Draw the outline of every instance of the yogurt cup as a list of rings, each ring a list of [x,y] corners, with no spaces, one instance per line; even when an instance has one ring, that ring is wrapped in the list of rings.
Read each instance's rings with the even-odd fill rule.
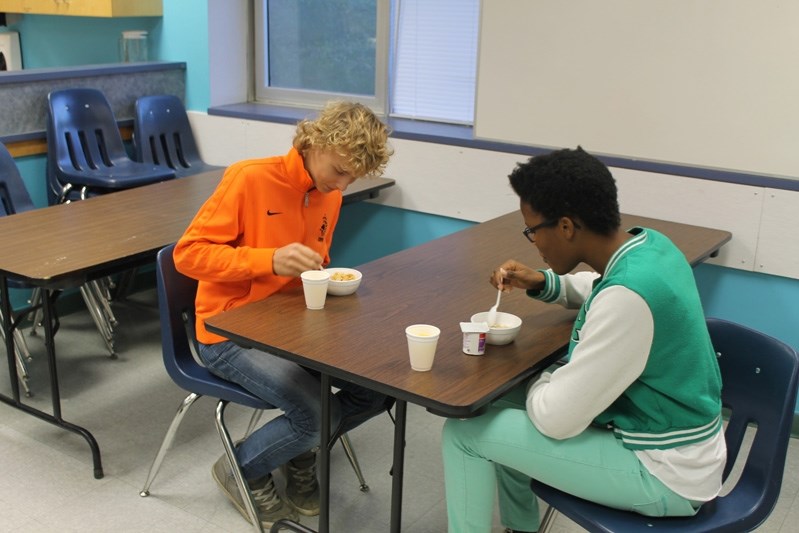
[[[478,323],[474,322],[461,322],[460,325],[463,335],[463,352],[469,355],[481,355],[485,354],[486,336],[490,329],[487,323],[483,322]]]

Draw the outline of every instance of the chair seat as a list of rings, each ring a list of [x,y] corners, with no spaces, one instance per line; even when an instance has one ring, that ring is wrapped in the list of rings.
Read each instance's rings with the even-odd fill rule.
[[[532,480],[531,487],[538,497],[577,524],[591,532],[627,532],[642,531],[684,533],[718,531],[725,531],[714,529],[720,521],[723,509],[730,505],[717,505],[718,499],[702,506],[694,517],[670,517],[662,518],[650,517],[606,507],[571,495],[539,482]],[[744,524],[736,522],[737,526],[726,531],[734,532],[748,531]]]
[[[212,397],[260,410],[275,409],[272,405],[255,396],[241,386],[218,377],[203,367],[197,364],[183,364],[179,361],[177,366],[167,366],[167,371],[175,383],[186,391],[195,393],[200,395]]]
[[[132,161],[121,160],[112,166],[74,172],[68,169],[60,169],[56,172],[61,181],[73,184],[73,187],[88,187],[108,191],[128,189],[175,178],[175,171],[165,167]]]
[[[200,161],[196,160],[188,162],[189,167],[179,167],[174,170],[176,178],[184,177],[210,171],[223,169],[226,167],[213,165]]]

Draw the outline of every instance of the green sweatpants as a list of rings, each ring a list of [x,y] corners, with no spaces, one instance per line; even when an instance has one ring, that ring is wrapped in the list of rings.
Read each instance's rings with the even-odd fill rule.
[[[674,493],[648,472],[631,450],[624,448],[611,431],[592,427],[575,437],[563,440],[555,440],[541,434],[530,421],[524,407],[525,387],[519,387],[502,399],[494,403],[484,415],[466,420],[450,419],[444,425],[442,441],[449,533],[485,533],[491,530],[495,496],[498,492],[500,517],[503,526],[522,531],[537,531],[539,524],[538,504],[528,482],[532,478],[577,496],[611,507],[633,511],[650,516],[690,516],[697,512],[690,501]]]

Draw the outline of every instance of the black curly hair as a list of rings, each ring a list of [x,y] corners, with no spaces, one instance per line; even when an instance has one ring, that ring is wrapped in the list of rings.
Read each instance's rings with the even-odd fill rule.
[[[511,186],[522,202],[527,204],[546,219],[557,219],[564,216],[578,220],[588,229],[602,235],[610,235],[620,227],[620,215],[615,181],[607,167],[600,161],[578,146],[575,150],[563,149],[543,155],[531,157],[527,162],[518,164],[509,177]]]

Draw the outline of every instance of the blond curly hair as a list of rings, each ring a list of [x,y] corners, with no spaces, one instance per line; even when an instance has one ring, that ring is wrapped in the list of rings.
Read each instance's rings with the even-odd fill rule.
[[[393,151],[388,144],[389,128],[367,107],[358,103],[342,101],[328,102],[315,120],[306,119],[298,123],[293,143],[294,148],[304,155],[311,148],[331,149],[344,158],[347,163],[347,171],[357,177],[372,177],[381,175]]]

